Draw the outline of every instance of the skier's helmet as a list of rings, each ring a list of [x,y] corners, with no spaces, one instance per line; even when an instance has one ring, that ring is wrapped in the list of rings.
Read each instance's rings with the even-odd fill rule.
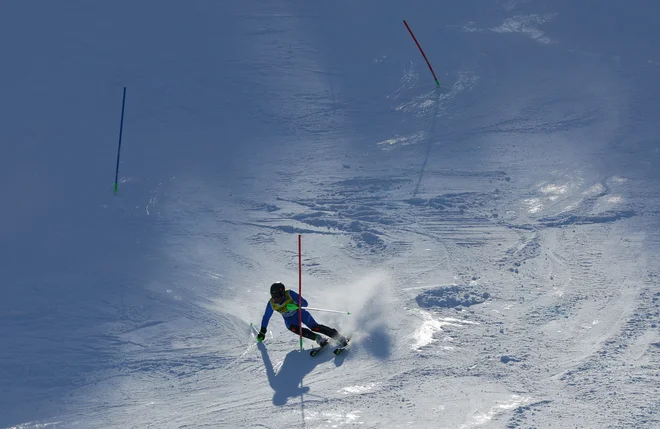
[[[283,283],[281,282],[276,282],[271,285],[270,290],[271,297],[276,301],[278,301],[282,299],[284,295],[285,291],[285,287]]]

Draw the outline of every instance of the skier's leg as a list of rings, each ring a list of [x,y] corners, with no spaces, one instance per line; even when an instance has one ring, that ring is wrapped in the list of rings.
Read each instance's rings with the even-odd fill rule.
[[[317,337],[315,333],[308,329],[303,327],[302,330],[302,336],[311,340],[316,341]],[[291,325],[290,327],[289,325],[289,330],[297,335],[300,335],[300,326],[296,325]]]
[[[302,336],[309,339],[314,341],[321,346],[325,346],[328,342],[326,338],[318,334],[317,334],[306,328],[302,328]],[[300,336],[300,327],[297,325],[290,325],[289,330]]]
[[[302,320],[303,324],[310,328],[312,328],[318,324],[311,314],[306,310],[302,310]]]
[[[312,316],[308,311],[304,310],[302,316],[303,323],[314,331],[332,338],[334,338],[339,335],[337,331],[324,325],[318,323]]]
[[[324,335],[326,335],[332,338],[343,346],[347,346],[349,339],[342,335],[336,330],[331,328],[324,325],[318,324],[311,329],[315,332],[318,332]]]
[[[338,331],[334,329],[324,325],[318,323],[312,327],[312,331],[325,335],[329,337],[334,338],[338,337],[339,335]]]
[[[332,338],[334,338],[339,335],[337,331],[328,327],[324,325],[319,324],[308,311],[304,310],[303,309],[302,318],[303,323],[314,331]]]
[[[308,326],[314,331],[332,338],[336,341],[345,345],[348,343],[348,339],[340,334],[337,330],[321,324],[317,323],[313,318],[307,311],[303,311],[303,322]]]
[[[296,324],[297,320],[289,322],[287,319],[286,323],[287,329],[296,334],[297,335],[301,335],[301,327]],[[302,336],[313,341],[317,341],[317,334],[308,329],[303,327],[302,330]]]

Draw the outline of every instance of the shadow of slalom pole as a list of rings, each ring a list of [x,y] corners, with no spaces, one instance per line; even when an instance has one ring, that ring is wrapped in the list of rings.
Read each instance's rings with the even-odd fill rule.
[[[431,125],[427,141],[426,147],[426,151],[415,188],[413,192],[412,198],[416,197],[419,191],[420,185],[430,156],[438,116],[440,103],[440,94],[436,94],[435,106]]]

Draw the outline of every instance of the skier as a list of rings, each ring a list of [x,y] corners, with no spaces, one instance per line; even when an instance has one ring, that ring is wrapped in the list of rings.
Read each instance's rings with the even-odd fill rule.
[[[267,304],[261,325],[261,329],[256,339],[260,342],[265,338],[269,321],[274,310],[282,314],[286,327],[295,334],[300,335],[299,317],[297,308],[299,295],[291,290],[287,290],[282,282],[276,282],[271,285],[270,290],[271,298]],[[322,334],[332,338],[336,341],[343,347],[347,345],[349,340],[334,329],[324,325],[317,323],[310,313],[306,310],[302,309],[302,321],[309,329],[302,327],[302,336],[318,343],[320,347],[325,347],[329,340],[318,334]],[[288,304],[294,304],[296,309],[290,311],[287,307]],[[303,298],[302,305],[307,306],[308,302]]]

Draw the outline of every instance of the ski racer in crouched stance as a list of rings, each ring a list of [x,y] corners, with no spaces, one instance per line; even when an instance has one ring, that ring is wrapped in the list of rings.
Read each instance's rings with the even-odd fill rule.
[[[301,326],[299,326],[298,305],[299,295],[291,290],[287,290],[282,282],[276,282],[271,285],[270,290],[271,298],[267,304],[261,325],[261,329],[256,339],[260,342],[265,338],[269,321],[274,311],[279,312],[283,317],[287,329],[300,336]],[[320,335],[321,334],[332,338],[336,341],[343,347],[347,345],[349,340],[334,329],[318,323],[307,310],[302,309],[302,321],[309,329],[302,327],[302,336],[306,338],[317,342],[322,347],[328,344],[328,340]],[[295,309],[291,310],[286,307],[290,304],[294,304]],[[308,302],[302,297],[302,305],[307,306]]]

